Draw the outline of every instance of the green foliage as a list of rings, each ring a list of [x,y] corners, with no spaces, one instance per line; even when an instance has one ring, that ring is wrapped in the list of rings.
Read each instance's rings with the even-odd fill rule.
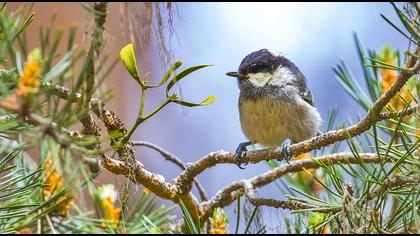
[[[240,223],[241,209],[241,204],[240,200],[241,196],[239,195],[238,194],[237,201],[237,217],[236,221],[235,234],[238,234],[239,227]]]
[[[181,199],[179,199],[179,205],[182,211],[183,217],[185,223],[189,233],[192,234],[199,234],[201,233],[200,224],[199,222],[196,222]]]
[[[408,3],[411,4],[411,8],[407,8],[404,10],[413,11],[408,13],[410,14],[404,13],[401,9],[397,7],[395,3],[391,3],[400,20],[403,24],[405,28],[409,33],[410,35],[409,39],[413,42],[412,37],[414,40],[414,42],[417,42],[417,45],[420,41],[420,25],[419,20],[415,17],[419,17],[415,15],[414,16],[414,22],[410,13],[418,14],[419,10],[419,8],[418,3]],[[402,33],[402,30],[397,30],[401,33]],[[389,23],[391,21],[387,20],[388,24]],[[391,25],[394,26],[396,25]]]
[[[247,234],[256,215],[258,208],[258,206],[256,206],[253,211],[251,216],[246,225],[246,226],[245,230],[243,234]]]
[[[373,72],[373,68],[365,68],[366,60],[366,54],[364,49],[356,33],[353,34],[353,35],[361,65],[363,69],[365,82],[369,89],[369,93],[370,97],[366,95],[362,88],[349,70],[344,61],[342,59],[340,62],[333,70],[336,75],[338,80],[348,94],[354,99],[367,111],[372,104],[372,101],[376,100],[379,94],[379,89],[378,74]]]

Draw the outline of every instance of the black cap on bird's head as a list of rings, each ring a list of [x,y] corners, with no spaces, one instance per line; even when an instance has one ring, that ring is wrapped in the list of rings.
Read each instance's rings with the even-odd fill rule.
[[[262,49],[257,51],[256,51],[249,54],[243,59],[239,67],[238,72],[230,72],[226,73],[226,75],[239,78],[248,78],[248,74],[253,73],[251,74],[260,73],[273,73],[281,64],[286,66],[294,64],[286,58],[281,56],[277,56],[273,54],[267,49]]]
[[[253,52],[247,55],[242,61],[239,67],[238,71],[240,74],[257,73],[271,73],[277,69],[277,68],[280,64],[279,58],[275,55],[274,55],[266,49],[261,49],[261,50]]]

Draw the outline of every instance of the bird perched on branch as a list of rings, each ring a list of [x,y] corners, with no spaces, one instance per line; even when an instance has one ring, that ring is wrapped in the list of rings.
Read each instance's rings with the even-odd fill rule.
[[[239,168],[243,169],[240,163],[242,155],[247,146],[258,143],[265,147],[279,147],[287,159],[291,159],[290,152],[290,145],[307,139],[316,136],[319,131],[322,120],[319,113],[314,105],[312,93],[307,87],[305,77],[293,63],[285,57],[274,55],[265,48],[247,55],[242,61],[237,72],[229,72],[225,74],[237,78],[240,91],[239,101],[238,103],[241,126],[243,132],[249,141],[239,144],[235,154],[235,162]]]

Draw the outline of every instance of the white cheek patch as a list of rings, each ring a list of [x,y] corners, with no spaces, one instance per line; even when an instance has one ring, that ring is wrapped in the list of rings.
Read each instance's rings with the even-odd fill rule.
[[[284,67],[280,67],[272,74],[272,78],[269,82],[270,85],[279,85],[290,82],[294,81],[296,79],[294,75],[291,70],[286,67],[282,66]]]
[[[252,74],[254,73],[250,73],[248,74],[249,78],[248,80],[255,86],[258,87],[262,87],[266,85],[272,77],[272,74],[268,73],[258,73]]]
[[[291,70],[290,70],[286,67],[282,66],[284,67],[280,67],[275,71],[271,74],[272,73],[254,73],[256,74],[250,73],[248,74],[249,78],[248,80],[255,86],[258,87],[262,87],[268,84],[271,85],[276,85],[278,86],[283,84],[286,83],[294,81],[296,79],[294,75]]]

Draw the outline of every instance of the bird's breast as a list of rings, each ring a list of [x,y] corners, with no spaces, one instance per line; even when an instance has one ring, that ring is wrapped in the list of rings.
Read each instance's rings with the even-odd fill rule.
[[[263,146],[270,147],[275,147],[281,145],[286,138],[290,138],[294,142],[298,142],[315,135],[320,124],[314,124],[314,122],[320,122],[320,119],[313,121],[313,118],[309,117],[310,112],[306,109],[312,109],[308,103],[308,107],[298,101],[290,101],[273,99],[272,97],[266,96],[268,97],[250,98],[246,98],[240,97],[239,102],[239,108],[241,127],[243,132],[250,142],[262,144]]]

